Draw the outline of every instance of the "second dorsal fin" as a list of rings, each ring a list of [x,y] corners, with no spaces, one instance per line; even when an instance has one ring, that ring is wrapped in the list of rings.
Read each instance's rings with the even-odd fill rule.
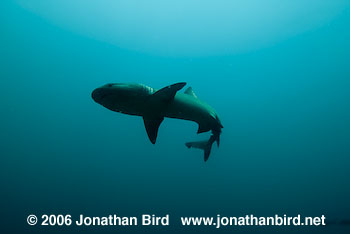
[[[190,95],[194,97],[195,98],[197,98],[197,96],[194,92],[192,88],[193,87],[190,87],[186,89],[184,93],[188,95]]]

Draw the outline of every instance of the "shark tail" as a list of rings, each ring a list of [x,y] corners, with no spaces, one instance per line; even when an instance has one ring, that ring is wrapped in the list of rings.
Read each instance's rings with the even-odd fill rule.
[[[217,136],[216,138],[213,134],[208,141],[204,141],[190,142],[185,143],[185,145],[189,148],[196,148],[204,150],[204,161],[207,161],[210,155],[211,150],[212,146],[212,144],[216,141],[218,141]]]

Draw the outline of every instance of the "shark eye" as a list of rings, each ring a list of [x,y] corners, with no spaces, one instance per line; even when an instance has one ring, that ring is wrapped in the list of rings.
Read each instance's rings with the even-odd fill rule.
[[[107,87],[112,87],[114,85],[112,84],[108,84]]]

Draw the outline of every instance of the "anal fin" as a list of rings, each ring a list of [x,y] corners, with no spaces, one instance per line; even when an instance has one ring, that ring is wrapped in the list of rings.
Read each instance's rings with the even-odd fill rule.
[[[197,132],[198,134],[201,133],[210,131],[210,127],[206,125],[202,124],[199,124]]]

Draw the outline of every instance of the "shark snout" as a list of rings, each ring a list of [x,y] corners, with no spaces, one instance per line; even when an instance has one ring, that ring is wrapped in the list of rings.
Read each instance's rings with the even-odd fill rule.
[[[100,88],[98,88],[94,90],[93,91],[91,94],[92,99],[96,102],[99,103],[102,98],[103,98],[104,94],[103,90]]]

